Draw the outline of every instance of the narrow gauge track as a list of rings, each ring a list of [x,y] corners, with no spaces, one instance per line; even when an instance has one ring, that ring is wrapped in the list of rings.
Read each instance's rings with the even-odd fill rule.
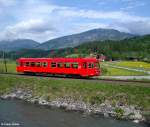
[[[11,73],[0,73],[0,75],[9,75],[13,76],[26,77],[31,77],[29,78],[34,77],[47,78],[56,79],[60,79],[64,78],[70,80],[68,79],[79,80],[88,81],[92,82],[93,81],[98,82],[109,83],[113,83],[115,86],[115,84],[118,85],[122,85],[122,84],[119,83],[124,83],[123,85],[128,84],[131,84],[131,82],[133,86],[135,82],[135,85],[140,84],[144,85],[145,86],[149,86],[150,88],[150,81],[146,80],[147,81],[139,80],[130,80],[116,79],[106,79],[94,78],[96,77],[92,78],[75,78],[60,76],[59,75],[57,76],[40,75],[26,75],[22,73],[23,74]]]

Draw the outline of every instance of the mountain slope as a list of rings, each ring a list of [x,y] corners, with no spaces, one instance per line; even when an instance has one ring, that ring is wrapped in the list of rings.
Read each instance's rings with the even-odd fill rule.
[[[118,41],[107,40],[105,41],[94,41],[85,43],[80,45],[73,48],[68,48],[51,50],[47,50],[31,49],[25,49],[23,50],[10,52],[7,54],[8,58],[14,59],[22,57],[86,57],[90,55],[92,53],[101,54],[105,55],[107,59],[122,60],[129,60],[133,58],[145,61],[150,62],[150,35],[146,35],[144,36],[140,36],[128,39],[126,39]],[[0,59],[3,55],[2,52],[0,52]]]
[[[13,51],[21,49],[31,49],[39,45],[39,43],[35,41],[28,39],[19,39],[15,40],[9,40],[5,41],[7,40],[1,41],[0,42],[0,51]]]
[[[50,50],[51,49],[57,49],[69,47],[74,47],[87,42],[92,41],[96,41],[113,40],[122,40],[128,38],[130,38],[136,36],[128,33],[120,32],[116,30],[110,29],[92,29],[94,30],[90,30],[82,33],[76,34],[71,35],[58,38],[47,41],[44,43],[43,43],[36,47],[38,49]]]

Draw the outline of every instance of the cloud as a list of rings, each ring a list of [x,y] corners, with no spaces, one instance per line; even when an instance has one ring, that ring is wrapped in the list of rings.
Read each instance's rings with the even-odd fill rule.
[[[145,1],[137,0],[121,0],[127,2],[127,5],[126,6],[121,8],[121,10],[129,11],[130,10],[136,8],[145,6],[147,3]]]
[[[144,17],[136,15],[131,14],[128,12],[117,10],[119,11],[105,11],[101,10],[83,9],[77,7],[73,7],[56,5],[51,3],[46,0],[22,0],[22,2],[19,0],[8,0],[8,4],[5,0],[0,0],[0,6],[3,6],[0,10],[2,9],[2,13],[0,13],[0,15],[4,20],[1,21],[0,27],[5,29],[1,29],[0,38],[0,40],[7,39],[27,38],[42,42],[53,38],[70,34],[82,32],[86,30],[97,28],[111,28],[126,32],[129,32],[139,34],[145,34],[150,33],[150,24],[149,26],[150,21],[150,17]],[[125,3],[135,1],[137,0],[120,0]],[[6,26],[3,26],[3,25],[6,20]],[[114,0],[115,2],[120,1],[118,0]],[[105,2],[104,0],[100,1]],[[106,0],[106,1],[110,1],[111,0]]]
[[[121,27],[127,30],[128,30],[128,32],[141,35],[150,34],[150,22],[138,21],[136,22],[129,22],[115,23],[116,25],[116,27]]]
[[[66,9],[59,11],[58,12],[59,15],[62,15],[66,17],[79,17],[93,19],[110,19],[114,20],[127,21],[140,21],[138,20],[143,21],[150,20],[150,18],[148,17],[142,17],[128,14],[128,13],[121,11],[102,11],[86,10],[80,10],[69,8],[70,9]]]
[[[53,38],[55,35],[54,31],[55,32],[57,32],[57,31],[54,26],[55,25],[50,25],[48,21],[41,20],[35,19],[33,20],[32,20],[20,22],[12,26],[10,26],[6,27],[6,28],[0,35],[1,38],[4,39],[10,39],[25,38],[29,38],[41,41],[47,39],[48,39],[52,36]],[[47,37],[49,38],[46,38]]]

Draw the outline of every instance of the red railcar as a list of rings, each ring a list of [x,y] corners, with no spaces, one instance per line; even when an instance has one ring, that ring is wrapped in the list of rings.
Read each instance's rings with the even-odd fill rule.
[[[30,74],[45,74],[60,75],[77,76],[86,77],[99,76],[100,74],[99,62],[97,59],[93,58],[21,58],[17,60],[17,62],[18,64],[16,69],[18,73],[19,72]]]

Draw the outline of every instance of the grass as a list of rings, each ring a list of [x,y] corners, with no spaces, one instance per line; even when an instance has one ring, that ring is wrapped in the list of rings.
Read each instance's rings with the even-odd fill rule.
[[[14,61],[7,60],[7,64],[6,62],[7,68],[7,72],[12,73],[16,73],[16,62]],[[0,72],[5,72],[5,66],[3,62],[4,61],[0,61]]]
[[[143,72],[131,71],[129,70],[117,68],[112,67],[104,66],[104,63],[102,63],[101,66],[102,69],[103,67],[102,72],[102,76],[134,76],[147,75]]]
[[[150,63],[145,62],[141,62],[137,61],[139,62],[133,61],[120,61],[118,62],[112,62],[111,64],[119,66],[133,68],[137,69],[141,69],[145,70],[150,71]]]
[[[13,88],[21,88],[31,90],[33,91],[34,96],[45,96],[50,99],[48,100],[54,99],[60,97],[68,96],[73,98],[77,100],[81,99],[85,101],[93,104],[96,103],[96,104],[104,102],[105,100],[109,100],[112,104],[115,104],[119,102],[130,105],[135,105],[142,108],[142,109],[146,111],[150,111],[150,87],[128,84],[129,85],[119,84],[120,85],[109,83],[104,83],[85,80],[67,79],[54,79],[50,78],[32,77],[28,78],[26,77],[8,76],[0,75],[0,93],[2,94],[8,92]]]

